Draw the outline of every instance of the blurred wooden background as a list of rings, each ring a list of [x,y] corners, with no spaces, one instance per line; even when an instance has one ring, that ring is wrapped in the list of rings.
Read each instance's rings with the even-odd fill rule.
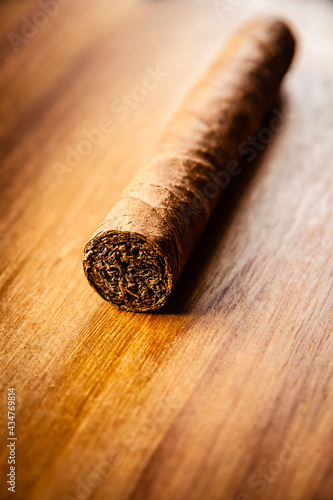
[[[321,0],[228,0],[222,1],[154,0],[69,0],[11,1],[0,1],[1,107],[1,450],[0,497],[30,500],[73,499],[120,500],[333,500],[333,479],[332,278],[333,274],[332,143],[332,2]],[[296,60],[285,81],[280,104],[280,126],[272,141],[231,185],[206,230],[167,306],[156,314],[127,314],[104,302],[87,284],[81,267],[83,247],[130,178],[144,162],[166,122],[229,33],[245,19],[259,13],[278,13],[291,22],[299,41]],[[17,482],[15,495],[7,490],[7,387],[16,387]],[[155,75],[148,88],[142,91],[147,73]]]

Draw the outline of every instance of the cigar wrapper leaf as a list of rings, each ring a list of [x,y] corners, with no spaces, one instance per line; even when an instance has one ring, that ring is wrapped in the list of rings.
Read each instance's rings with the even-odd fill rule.
[[[222,172],[236,164],[240,157],[239,145],[250,136],[257,132],[265,116],[276,102],[281,82],[291,63],[295,47],[295,40],[288,26],[277,18],[255,19],[238,30],[221,51],[198,83],[187,96],[180,108],[166,128],[155,148],[151,161],[136,175],[87,244],[84,251],[84,271],[91,286],[105,299],[126,310],[138,312],[154,311],[164,305],[177,281],[223,192],[219,178]]]

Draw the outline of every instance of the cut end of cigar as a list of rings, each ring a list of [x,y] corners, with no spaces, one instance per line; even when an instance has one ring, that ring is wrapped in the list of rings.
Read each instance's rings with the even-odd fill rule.
[[[86,244],[83,264],[86,277],[91,285],[104,299],[117,305],[121,308],[128,311],[139,312],[151,311],[160,308],[166,301],[171,291],[172,285],[172,273],[166,258],[161,252],[158,246],[142,235],[136,233],[121,231],[108,231],[97,234]]]

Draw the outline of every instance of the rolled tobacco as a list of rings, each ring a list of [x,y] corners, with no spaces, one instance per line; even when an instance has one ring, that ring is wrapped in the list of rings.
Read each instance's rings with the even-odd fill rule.
[[[89,283],[102,297],[126,310],[140,312],[157,310],[166,302],[223,191],[225,174],[236,168],[240,157],[239,146],[250,135],[257,132],[265,116],[276,101],[280,84],[290,65],[294,52],[294,38],[286,24],[278,19],[265,18],[255,20],[241,28],[229,41],[188,96],[160,138],[151,160],[135,177],[85,247],[84,270]]]

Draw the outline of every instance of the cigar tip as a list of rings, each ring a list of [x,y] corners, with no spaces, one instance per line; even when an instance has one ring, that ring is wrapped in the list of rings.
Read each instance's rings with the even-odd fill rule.
[[[155,310],[163,306],[171,292],[172,284],[172,274],[166,259],[155,244],[142,235],[136,233],[121,231],[106,231],[98,234],[91,239],[86,246],[83,264],[85,274],[90,284],[101,297],[127,311],[140,312],[146,312]]]

